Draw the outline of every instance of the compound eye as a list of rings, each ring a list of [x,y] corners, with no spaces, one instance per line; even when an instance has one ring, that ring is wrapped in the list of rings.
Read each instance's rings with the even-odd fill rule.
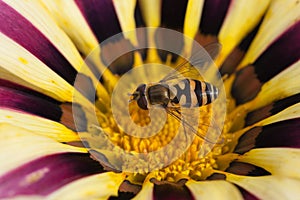
[[[140,96],[140,97],[137,101],[138,106],[142,109],[144,110],[148,110],[146,97],[144,95]]]

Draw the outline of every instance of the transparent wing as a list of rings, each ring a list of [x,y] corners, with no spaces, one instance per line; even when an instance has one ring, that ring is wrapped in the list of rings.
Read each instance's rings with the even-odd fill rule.
[[[197,71],[197,67],[209,66],[213,60],[219,53],[221,46],[219,43],[212,43],[200,49],[194,50],[193,51],[192,55],[189,60],[185,60],[176,67],[173,71],[168,74],[159,82],[164,83],[165,83],[169,82],[173,80],[184,79],[186,75],[190,77],[188,78],[192,78],[199,79],[201,76],[198,70]],[[209,54],[211,58],[209,58],[207,54]]]
[[[190,78],[197,79],[201,78],[201,76],[197,69],[188,62],[189,61],[184,61],[175,68],[160,81],[160,83],[166,83],[180,80],[184,79],[188,76]]]
[[[186,128],[188,128],[188,130],[200,137],[202,139],[210,143],[215,144],[219,144],[223,143],[222,141],[218,142],[208,136],[209,135],[203,134],[201,133],[197,130],[188,122],[183,118],[179,109],[179,107],[167,107],[166,110],[166,112],[180,122],[182,122],[184,127],[184,130],[186,131],[185,127]],[[202,126],[211,127],[211,125],[204,124],[201,124]],[[218,128],[216,124],[212,125],[212,126],[218,129],[219,131],[219,126]]]
[[[216,42],[215,43],[211,43],[207,45],[200,49],[194,49],[192,53],[192,55],[189,60],[192,65],[197,65],[201,66],[205,64],[206,63],[212,62],[217,56],[219,53],[221,49],[221,44],[220,44]],[[208,59],[207,54],[209,55],[211,59]]]

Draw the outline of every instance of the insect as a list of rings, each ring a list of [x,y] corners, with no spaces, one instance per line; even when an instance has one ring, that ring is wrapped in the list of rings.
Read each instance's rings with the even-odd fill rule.
[[[153,106],[158,106],[164,108],[169,115],[173,116],[177,120],[183,122],[184,126],[188,127],[191,131],[203,139],[209,142],[213,143],[212,140],[208,139],[207,136],[201,134],[196,130],[185,120],[182,117],[180,109],[183,108],[189,109],[196,108],[212,103],[218,97],[219,93],[218,88],[211,84],[203,81],[192,78],[188,78],[182,75],[194,73],[195,69],[192,65],[189,65],[188,61],[184,61],[176,67],[174,71],[173,71],[168,74],[163,79],[156,83],[142,84],[138,86],[134,93],[132,93],[130,101],[136,101],[139,108],[146,110]],[[217,43],[213,43],[203,48],[212,56],[215,56],[219,51],[220,45]],[[204,61],[203,57],[200,51],[200,58],[199,55],[193,55],[199,59],[198,64],[204,64],[208,60]],[[198,77],[200,76],[199,73],[195,73]]]

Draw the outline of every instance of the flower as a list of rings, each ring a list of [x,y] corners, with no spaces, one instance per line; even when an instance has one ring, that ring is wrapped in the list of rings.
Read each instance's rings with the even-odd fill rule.
[[[0,142],[0,198],[94,199],[120,198],[151,199],[293,199],[299,195],[300,176],[299,165],[299,112],[300,88],[298,83],[300,50],[300,5],[298,0],[231,1],[203,0],[178,1],[164,0],[130,0],[126,1],[116,0],[67,0],[18,1],[2,0],[0,4],[1,55],[0,64],[0,130],[2,138]],[[138,153],[147,154],[160,148],[172,140],[177,128],[176,120],[172,119],[154,140],[130,137],[120,130],[112,117],[112,110],[109,106],[114,88],[132,67],[145,63],[158,62],[174,66],[179,58],[165,50],[170,43],[178,51],[194,47],[183,38],[175,41],[156,31],[135,33],[137,27],[162,27],[180,32],[204,46],[218,41],[223,47],[215,62],[222,76],[226,93],[227,113],[222,133],[223,143],[214,146],[206,155],[197,156],[203,144],[201,137],[196,137],[184,154],[168,165],[150,172],[141,171],[129,172],[113,165],[125,158],[101,152],[87,146],[92,134],[98,134],[104,129],[114,144],[134,155]],[[145,112],[133,105],[130,112],[139,114],[132,119],[143,125],[151,123]],[[86,110],[95,110],[100,127],[89,127],[91,116]],[[146,43],[156,46],[163,50],[149,49],[128,50]],[[138,163],[133,163],[129,159],[126,166],[140,170]],[[122,49],[128,51],[117,59],[110,56],[114,53],[119,54]],[[105,40],[119,33],[113,42]],[[99,84],[97,77],[104,72]],[[205,106],[206,111],[210,113],[212,109]],[[172,152],[177,148],[168,148]]]

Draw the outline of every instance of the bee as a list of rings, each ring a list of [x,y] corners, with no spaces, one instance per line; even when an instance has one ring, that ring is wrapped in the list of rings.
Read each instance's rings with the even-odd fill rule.
[[[218,98],[219,92],[218,88],[211,84],[207,82],[199,80],[195,78],[188,78],[182,75],[194,73],[195,69],[194,66],[190,65],[188,61],[184,61],[175,68],[175,70],[166,75],[163,79],[156,83],[144,84],[140,84],[137,88],[134,93],[130,94],[131,96],[130,102],[135,101],[137,102],[138,107],[144,110],[149,110],[151,106],[161,107],[165,109],[167,113],[173,117],[177,120],[183,123],[184,127],[188,127],[192,132],[208,142],[213,143],[213,141],[209,139],[204,135],[201,134],[196,130],[185,120],[182,117],[180,109],[182,108],[191,109],[196,108],[207,105],[211,103]],[[208,54],[212,57],[216,56],[219,51],[220,47],[219,43],[213,43],[203,48],[208,52]],[[197,56],[197,59],[200,59],[199,62],[203,64],[205,62],[200,51],[200,57],[197,55],[191,56],[193,57]],[[195,73],[198,75],[194,75],[200,77],[199,73]]]

